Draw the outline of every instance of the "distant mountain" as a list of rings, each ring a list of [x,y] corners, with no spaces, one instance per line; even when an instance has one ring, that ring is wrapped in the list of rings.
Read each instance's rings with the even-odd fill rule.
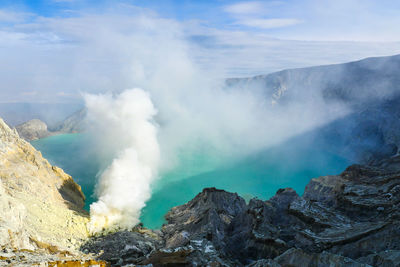
[[[62,121],[58,123],[53,127],[49,127],[46,123],[38,119],[33,119],[18,125],[15,128],[20,136],[21,137],[28,141],[36,140],[47,137],[53,135],[68,133],[78,133],[83,131],[84,129],[85,118],[87,113],[87,109],[80,109],[72,114]]]
[[[53,126],[52,131],[55,131],[63,133],[73,133],[82,132],[84,129],[84,121],[86,117],[87,113],[87,109],[83,108],[75,112],[64,120],[59,123],[54,127]]]
[[[252,89],[261,91],[265,96],[270,99],[272,104],[279,103],[282,105],[294,101],[315,99],[316,97],[320,97],[326,102],[336,101],[352,105],[357,105],[374,102],[378,100],[387,99],[400,92],[400,55],[395,56],[371,58],[349,63],[285,70],[267,75],[261,75],[248,78],[235,78],[227,79],[226,84],[231,87]]]
[[[83,104],[81,103],[0,103],[0,115],[8,125],[13,127],[33,119],[39,119],[44,122],[50,127],[52,127],[69,115],[78,110],[82,108]]]
[[[20,124],[15,127],[20,137],[24,138],[24,139],[29,141],[39,139],[50,136],[51,135],[55,133],[53,133],[48,131],[47,126],[47,124],[42,121],[38,119],[34,119],[27,122]]]
[[[247,78],[228,79],[226,83],[228,87],[238,90],[254,90],[261,94],[270,101],[271,105],[286,108],[294,104],[298,105],[299,110],[308,109],[315,113],[324,112],[332,105],[336,105],[341,109],[350,111],[347,115],[332,121],[328,121],[320,127],[288,141],[291,145],[295,143],[323,146],[354,161],[364,163],[378,160],[398,153],[400,146],[400,55],[386,57],[370,58],[350,63],[286,70],[275,73]]]

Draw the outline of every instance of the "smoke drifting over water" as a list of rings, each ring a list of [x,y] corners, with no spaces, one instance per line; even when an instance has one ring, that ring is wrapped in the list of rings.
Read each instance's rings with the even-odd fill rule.
[[[139,222],[140,212],[151,195],[152,187],[156,178],[179,166],[181,154],[201,154],[213,159],[216,168],[226,163],[234,163],[246,157],[283,143],[291,138],[320,127],[352,112],[351,99],[359,101],[358,92],[342,99],[341,88],[346,88],[349,82],[340,78],[346,75],[346,70],[336,66],[334,71],[306,70],[302,72],[292,71],[279,73],[269,80],[262,77],[242,81],[245,86],[226,86],[223,73],[218,70],[218,61],[215,68],[203,69],[198,66],[193,59],[194,52],[184,38],[180,25],[163,20],[142,17],[129,24],[129,38],[122,32],[106,41],[119,43],[124,49],[116,49],[125,65],[124,76],[129,86],[121,85],[108,89],[114,93],[95,95],[84,95],[91,127],[90,132],[95,142],[94,147],[103,166],[96,192],[99,200],[91,206],[91,231],[98,231],[105,227],[114,227],[130,228]],[[328,95],[320,88],[336,89],[338,97]],[[144,88],[128,90],[121,92],[122,88],[135,88]],[[344,82],[336,86],[335,81]]]
[[[131,63],[131,72],[132,86],[142,88],[148,92],[139,89],[127,90],[119,94],[85,95],[90,131],[96,142],[95,149],[108,165],[101,174],[96,189],[98,201],[91,205],[91,218],[90,231],[95,232],[107,227],[114,227],[130,228],[138,223],[141,210],[151,195],[151,186],[159,173],[164,173],[179,164],[179,153],[189,147],[193,153],[200,151],[216,158],[216,163],[231,162],[286,140],[291,137],[328,122],[346,113],[347,109],[335,104],[327,105],[322,99],[322,95],[317,93],[311,98],[302,99],[300,95],[293,104],[280,106],[271,104],[271,100],[263,91],[256,88],[245,90],[224,87],[223,75],[216,69],[202,70],[193,61],[191,57],[192,52],[183,38],[179,26],[169,24],[165,27],[165,21],[141,19],[134,28],[137,32],[128,42],[133,44],[129,52]]]
[[[151,101],[149,94],[139,88],[125,91],[118,96],[106,95],[86,95],[85,99],[88,110],[88,117],[92,127],[92,133],[102,139],[102,143],[108,145],[109,152],[115,156],[111,164],[102,173],[96,188],[98,200],[90,206],[91,221],[89,227],[90,232],[97,232],[105,228],[119,227],[126,228],[132,227],[138,223],[140,212],[151,195],[150,186],[157,176],[157,170],[160,159],[160,152],[157,137],[157,125],[152,121],[157,112]]]

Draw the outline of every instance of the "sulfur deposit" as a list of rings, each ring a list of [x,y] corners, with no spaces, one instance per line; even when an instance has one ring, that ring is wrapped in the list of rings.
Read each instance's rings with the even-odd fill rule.
[[[80,245],[88,236],[86,225],[88,221],[88,214],[83,209],[85,198],[79,185],[75,183],[73,179],[61,169],[52,165],[36,150],[27,142],[18,136],[17,131],[11,129],[0,118],[0,215],[0,246],[6,255],[2,255],[3,258],[12,257],[19,253],[26,252],[32,253],[36,252],[52,254],[53,255],[58,253],[71,255],[77,252]]]

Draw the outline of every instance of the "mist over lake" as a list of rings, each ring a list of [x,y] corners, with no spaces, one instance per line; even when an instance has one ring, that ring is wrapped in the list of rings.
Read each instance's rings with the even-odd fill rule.
[[[179,163],[174,169],[162,174],[152,187],[152,196],[142,211],[141,220],[144,226],[155,229],[160,228],[165,221],[163,217],[170,208],[186,203],[205,187],[214,187],[236,192],[247,200],[254,197],[265,199],[272,197],[279,188],[291,187],[301,194],[310,179],[323,175],[341,173],[350,162],[342,157],[318,148],[300,146],[294,143],[275,147],[240,160],[223,159],[209,151],[181,151]],[[68,173],[81,185],[86,197],[86,209],[97,200],[94,194],[94,189],[98,179],[97,175],[101,170],[101,165],[95,155],[87,146],[88,137],[83,134],[64,134],[33,141],[32,145],[42,153],[51,163],[61,167]]]

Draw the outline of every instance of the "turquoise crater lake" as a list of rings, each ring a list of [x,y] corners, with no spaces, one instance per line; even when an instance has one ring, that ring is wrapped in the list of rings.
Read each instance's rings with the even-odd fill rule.
[[[190,200],[205,187],[214,187],[232,192],[236,192],[247,200],[253,197],[267,199],[273,196],[279,188],[292,187],[301,195],[310,179],[319,176],[337,174],[343,171],[349,163],[346,159],[332,153],[325,151],[317,146],[300,146],[288,143],[263,151],[241,160],[232,162],[223,159],[224,164],[214,164],[219,160],[216,155],[210,154],[205,151],[194,153],[183,151],[177,167],[163,174],[153,186],[152,198],[148,202],[142,212],[141,220],[145,226],[153,229],[158,228],[164,223],[164,216],[171,207],[183,204]],[[37,149],[54,165],[61,167],[79,183],[87,198],[86,205],[87,210],[90,204],[96,200],[94,193],[97,176],[101,169],[96,153],[90,147],[87,141],[88,136],[81,134],[64,134],[33,141],[32,145]]]

